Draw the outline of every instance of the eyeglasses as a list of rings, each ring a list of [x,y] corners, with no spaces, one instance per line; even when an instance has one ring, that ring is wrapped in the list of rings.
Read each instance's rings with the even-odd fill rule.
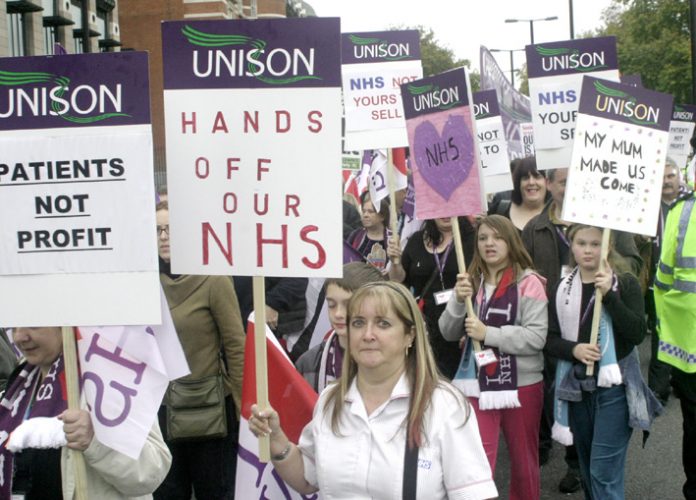
[[[156,226],[157,234],[160,238],[163,232],[166,236],[169,236],[169,225],[165,225],[161,226]]]

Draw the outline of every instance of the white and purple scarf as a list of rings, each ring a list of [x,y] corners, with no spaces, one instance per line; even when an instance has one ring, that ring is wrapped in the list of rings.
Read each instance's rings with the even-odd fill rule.
[[[53,364],[45,377],[40,382],[40,367],[27,364],[23,367],[5,393],[0,403],[0,498],[11,498],[14,453],[26,448],[59,448],[65,444],[65,437],[62,433],[62,423],[55,418],[67,409],[67,395],[63,359],[61,355]],[[44,434],[39,435],[33,423],[42,422],[41,427],[49,427],[48,433],[53,435],[46,439]],[[61,430],[56,438],[56,429]]]
[[[516,356],[502,352],[498,348],[483,345],[483,348],[491,348],[498,360],[477,370],[473,354],[473,343],[467,339],[457,372],[452,383],[459,388],[466,396],[478,398],[480,410],[511,408],[520,407],[517,386],[517,365]],[[514,324],[516,319],[519,299],[518,288],[513,267],[509,267],[504,272],[490,299],[486,300],[483,281],[477,295],[477,300],[479,304],[479,317],[487,326],[500,327],[506,325]]]
[[[317,375],[317,392],[320,394],[326,386],[333,382],[340,377],[342,369],[343,358],[344,352],[340,345],[338,335],[335,330],[332,330],[329,335],[325,343],[322,353],[320,361],[319,371]]]
[[[587,321],[591,321],[595,295],[591,298],[584,313],[581,313],[582,293],[582,284],[578,266],[570,274],[563,279],[556,295],[556,308],[562,339],[577,342],[580,326]],[[600,319],[598,341],[601,347],[601,355],[596,385],[600,387],[609,387],[622,384],[622,375],[617,361],[612,321],[607,311],[603,307]],[[554,423],[552,429],[552,438],[567,446],[573,444],[573,439],[569,424],[568,407],[568,391],[565,390],[567,377],[572,376],[573,362],[558,359],[555,380],[554,409]],[[612,291],[618,291],[618,281],[616,275],[613,275]]]

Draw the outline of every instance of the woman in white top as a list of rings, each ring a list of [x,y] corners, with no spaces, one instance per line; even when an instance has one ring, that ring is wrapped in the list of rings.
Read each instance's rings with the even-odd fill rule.
[[[497,492],[478,432],[476,418],[462,394],[439,376],[429,344],[422,316],[412,295],[404,286],[391,282],[368,284],[355,292],[349,304],[348,343],[341,378],[322,392],[312,419],[304,429],[298,445],[291,443],[280,428],[278,414],[271,408],[261,411],[253,405],[250,429],[257,435],[269,434],[274,468],[286,482],[300,493],[307,494],[320,490],[324,498],[341,499],[381,498],[480,499],[497,497]]]

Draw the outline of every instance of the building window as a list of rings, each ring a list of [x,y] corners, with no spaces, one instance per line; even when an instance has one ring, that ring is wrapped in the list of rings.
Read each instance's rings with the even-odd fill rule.
[[[9,47],[9,56],[22,56],[26,55],[24,16],[22,13],[7,13]]]
[[[83,48],[82,33],[82,12],[83,4],[82,0],[71,0],[70,11],[74,23],[73,28],[74,52],[76,54],[84,52]]]

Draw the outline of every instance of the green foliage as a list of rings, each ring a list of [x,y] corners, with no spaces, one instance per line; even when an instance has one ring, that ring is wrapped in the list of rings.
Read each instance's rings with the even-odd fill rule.
[[[692,103],[692,89],[689,17],[689,2],[685,0],[614,0],[602,16],[606,26],[596,31],[595,36],[613,35],[617,37],[619,64],[622,74],[640,74],[644,87],[673,94],[677,103]]]
[[[432,29],[421,26],[411,27],[398,26],[390,29],[397,30],[403,30],[414,29],[419,31],[420,35],[420,46],[424,77],[438,74],[448,70],[463,66],[470,68],[470,61],[466,59],[457,59],[451,49],[440,44],[435,35]],[[472,76],[472,85],[473,83],[473,74]]]

